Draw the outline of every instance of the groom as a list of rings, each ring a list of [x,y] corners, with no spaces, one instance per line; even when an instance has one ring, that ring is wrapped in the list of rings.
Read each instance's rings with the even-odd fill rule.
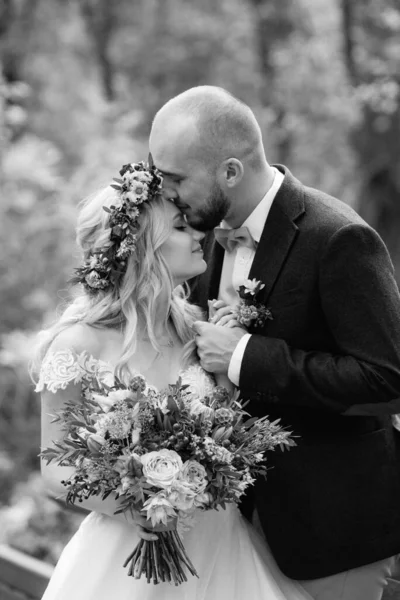
[[[280,568],[288,577],[300,580],[312,597],[320,599],[378,600],[400,549],[400,433],[392,427],[390,414],[400,411],[400,299],[389,255],[380,237],[347,205],[319,191],[303,186],[284,165],[270,166],[265,157],[260,128],[250,108],[221,88],[205,86],[191,89],[169,101],[155,116],[150,138],[150,149],[156,166],[163,172],[165,195],[175,201],[191,226],[208,232],[203,249],[209,270],[194,285],[193,300],[205,308],[209,299],[219,299],[230,306],[238,303],[237,289],[248,279],[256,279],[265,285],[257,298],[273,315],[262,327],[230,328],[202,322],[196,323],[198,352],[203,368],[214,373],[224,373],[240,388],[242,397],[251,399],[246,409],[254,416],[270,415],[271,420],[278,419],[298,436],[296,448],[272,455],[267,480],[259,479],[241,508],[265,537]]]

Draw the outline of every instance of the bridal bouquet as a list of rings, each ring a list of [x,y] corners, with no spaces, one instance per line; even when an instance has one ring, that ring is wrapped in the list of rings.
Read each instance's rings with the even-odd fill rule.
[[[140,510],[153,525],[183,520],[197,510],[211,510],[239,500],[256,475],[266,474],[265,453],[279,446],[283,449],[295,445],[290,433],[282,429],[278,422],[270,422],[266,417],[248,419],[237,392],[230,394],[225,388],[213,386],[202,368],[193,366],[189,369],[196,385],[183,385],[181,380],[162,393],[148,385],[142,376],[135,376],[127,386],[117,379],[109,386],[95,378],[82,386],[82,403],[68,403],[54,416],[65,432],[64,438],[40,453],[49,462],[55,460],[59,465],[74,467],[74,475],[62,483],[67,487],[67,503],[81,502],[94,494],[104,499],[114,491],[120,504],[116,514],[133,510]],[[178,532],[174,529],[157,533],[158,541],[140,541],[124,564],[128,569],[128,575],[139,578],[144,574],[149,582],[169,581],[177,585],[187,580],[185,566],[192,575],[198,575],[186,552]]]

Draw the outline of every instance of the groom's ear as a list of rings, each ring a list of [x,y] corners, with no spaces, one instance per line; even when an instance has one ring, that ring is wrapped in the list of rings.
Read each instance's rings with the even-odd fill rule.
[[[224,161],[221,165],[221,172],[225,186],[231,188],[237,186],[241,181],[243,177],[244,169],[243,165],[239,159],[233,158],[229,158]]]

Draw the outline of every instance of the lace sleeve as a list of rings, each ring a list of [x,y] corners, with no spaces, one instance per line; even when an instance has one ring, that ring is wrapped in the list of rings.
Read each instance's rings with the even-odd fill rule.
[[[70,383],[78,384],[84,380],[89,380],[98,376],[100,366],[105,364],[91,356],[85,351],[79,354],[70,349],[66,349],[53,352],[49,351],[42,362],[38,383],[35,389],[36,392],[41,392],[46,388],[54,394],[60,389],[65,390]],[[104,371],[104,365],[101,370]]]

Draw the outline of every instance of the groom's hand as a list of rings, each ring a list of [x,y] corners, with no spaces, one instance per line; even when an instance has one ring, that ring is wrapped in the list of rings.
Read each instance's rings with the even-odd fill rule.
[[[227,374],[232,355],[239,341],[248,331],[240,327],[235,327],[231,328],[218,326],[211,323],[200,321],[196,321],[193,326],[196,336],[197,350],[201,366],[207,371],[213,373],[220,373]]]

